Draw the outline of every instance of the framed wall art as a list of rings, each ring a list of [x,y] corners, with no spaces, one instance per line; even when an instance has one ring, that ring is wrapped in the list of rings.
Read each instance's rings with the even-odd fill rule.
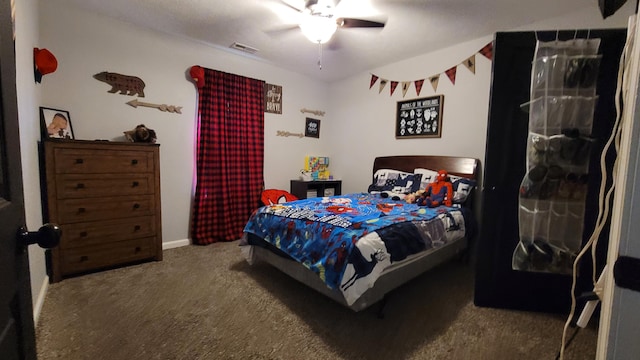
[[[311,118],[306,118],[305,131],[305,135],[306,137],[310,137],[319,138],[320,126],[320,120]]]
[[[430,138],[440,138],[442,129],[442,120],[444,95],[437,95],[435,96],[397,102],[396,121],[396,138],[417,138],[421,137]]]
[[[74,137],[69,112],[65,110],[54,109],[52,108],[40,107],[41,130],[43,139],[57,138],[58,139],[74,139]]]

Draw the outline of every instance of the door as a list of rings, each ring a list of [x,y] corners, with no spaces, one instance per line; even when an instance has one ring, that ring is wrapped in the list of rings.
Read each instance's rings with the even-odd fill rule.
[[[519,240],[518,214],[520,185],[525,174],[528,125],[529,115],[519,106],[530,100],[530,93],[532,62],[537,36],[541,41],[564,40],[576,38],[600,38],[601,61],[597,89],[599,100],[595,110],[591,137],[595,139],[592,147],[588,181],[587,208],[584,219],[583,244],[588,239],[594,228],[597,216],[600,179],[600,154],[610,134],[616,117],[614,100],[618,64],[625,41],[626,29],[601,30],[519,32],[497,33],[494,45],[492,88],[484,170],[483,206],[480,234],[477,241],[474,301],[476,305],[481,306],[533,311],[567,313],[571,306],[571,275],[563,274],[513,270],[512,259]],[[591,278],[592,268],[589,255],[580,263],[579,274],[577,285],[577,295],[593,289]],[[608,225],[602,230],[596,256],[599,261],[599,272],[604,262],[608,236]],[[607,153],[607,169],[611,171],[613,160],[612,153]]]
[[[17,241],[17,230],[25,222],[19,140],[15,78],[15,59],[10,0],[0,0],[0,174],[0,346],[0,359],[36,359],[35,340],[27,251],[25,247],[19,247]]]

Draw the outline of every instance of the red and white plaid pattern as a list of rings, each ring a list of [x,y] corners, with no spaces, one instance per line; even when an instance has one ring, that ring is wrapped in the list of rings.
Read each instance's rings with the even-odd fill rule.
[[[192,238],[194,243],[203,245],[221,241],[232,241],[240,238],[247,220],[258,204],[263,186],[264,130],[263,93],[264,81],[226,73],[205,68],[205,86],[199,89],[199,103],[198,108],[199,120],[197,154],[197,180],[192,219]]]

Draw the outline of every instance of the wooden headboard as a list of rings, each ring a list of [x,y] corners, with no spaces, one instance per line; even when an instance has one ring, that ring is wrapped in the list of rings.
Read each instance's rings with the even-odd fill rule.
[[[415,168],[424,168],[438,171],[442,169],[446,170],[450,174],[464,177],[476,180],[478,168],[479,160],[472,158],[445,156],[413,155],[405,155],[401,156],[387,156],[375,158],[373,166],[373,175],[379,169],[393,169],[408,172],[413,172]]]

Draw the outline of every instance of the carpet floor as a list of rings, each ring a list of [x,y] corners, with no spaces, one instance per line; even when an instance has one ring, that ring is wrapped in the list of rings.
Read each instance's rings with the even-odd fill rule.
[[[67,279],[49,286],[36,331],[38,358],[42,360],[55,359],[73,360],[78,359],[286,359],[394,359],[500,360],[555,359],[561,340],[565,317],[560,315],[476,307],[473,303],[473,273],[470,266],[459,262],[448,263],[418,277],[394,291],[388,300],[384,319],[377,318],[377,305],[357,313],[341,306],[266,264],[249,265],[241,255],[237,242],[198,246],[188,246],[164,251],[164,261],[145,263]],[[579,332],[565,353],[565,360],[595,359],[598,326],[594,325]]]

